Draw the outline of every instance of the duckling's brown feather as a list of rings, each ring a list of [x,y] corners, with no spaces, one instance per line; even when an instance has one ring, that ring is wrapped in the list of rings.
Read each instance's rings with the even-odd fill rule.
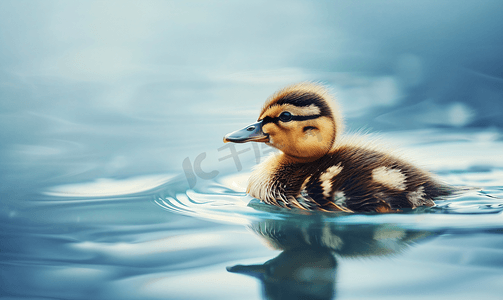
[[[290,197],[298,198],[304,188],[310,199],[310,203],[316,202],[317,209],[328,210],[334,210],[334,206],[341,206],[353,211],[374,211],[386,209],[391,210],[414,207],[423,205],[432,206],[434,199],[450,194],[451,189],[432,180],[429,174],[406,162],[387,154],[357,146],[348,145],[339,147],[327,155],[313,162],[278,165],[273,175],[269,180],[277,182],[277,193],[284,195],[286,200]],[[387,184],[381,180],[376,180],[375,171],[381,168],[385,168],[390,181],[398,179],[396,174],[400,174],[403,182]],[[341,170],[331,177],[324,176],[329,169],[337,166]],[[337,193],[345,198],[343,202],[336,204]],[[280,206],[290,206],[285,200]]]

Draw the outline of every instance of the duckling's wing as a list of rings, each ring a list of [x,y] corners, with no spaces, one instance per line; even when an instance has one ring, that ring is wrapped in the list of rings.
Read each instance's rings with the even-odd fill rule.
[[[362,147],[348,145],[340,147],[308,168],[312,168],[312,175],[306,187],[307,192],[318,204],[320,209],[331,210],[336,210],[340,207],[354,211],[391,211],[403,208],[413,208],[421,206],[434,206],[433,200],[452,194],[454,189],[443,184],[433,179],[432,175],[390,154]]]

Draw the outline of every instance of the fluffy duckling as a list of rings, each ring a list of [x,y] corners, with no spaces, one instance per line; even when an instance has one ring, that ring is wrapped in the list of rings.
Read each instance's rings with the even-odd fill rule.
[[[370,142],[364,143],[341,137],[343,125],[339,110],[325,88],[314,83],[300,83],[282,89],[269,98],[263,107],[257,122],[225,136],[224,142],[242,143],[251,141],[263,142],[281,151],[271,156],[256,167],[249,180],[247,191],[251,196],[271,205],[282,207],[310,210],[356,212],[389,212],[398,211],[402,208],[414,208],[422,206],[434,206],[433,200],[452,193],[453,189],[434,180],[431,175],[407,162],[392,155],[385,150],[381,150]]]

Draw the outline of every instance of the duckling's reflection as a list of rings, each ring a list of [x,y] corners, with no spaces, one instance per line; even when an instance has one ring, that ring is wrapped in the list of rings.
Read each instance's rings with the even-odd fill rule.
[[[315,219],[311,218],[298,218],[287,220],[271,220],[256,222],[250,228],[265,241],[270,247],[283,251],[280,255],[260,265],[238,265],[226,268],[229,272],[245,274],[256,277],[261,280],[263,288],[263,295],[265,299],[333,299],[335,295],[335,283],[337,267],[337,257],[361,257],[380,256],[398,253],[411,245],[433,235],[431,232],[406,230],[392,224],[366,225],[345,225],[323,222],[320,218]]]

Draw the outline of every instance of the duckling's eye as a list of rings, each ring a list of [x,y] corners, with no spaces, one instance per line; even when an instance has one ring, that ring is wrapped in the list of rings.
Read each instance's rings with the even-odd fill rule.
[[[292,120],[292,114],[289,112],[285,112],[287,111],[280,113],[279,119],[280,121],[287,122]]]

